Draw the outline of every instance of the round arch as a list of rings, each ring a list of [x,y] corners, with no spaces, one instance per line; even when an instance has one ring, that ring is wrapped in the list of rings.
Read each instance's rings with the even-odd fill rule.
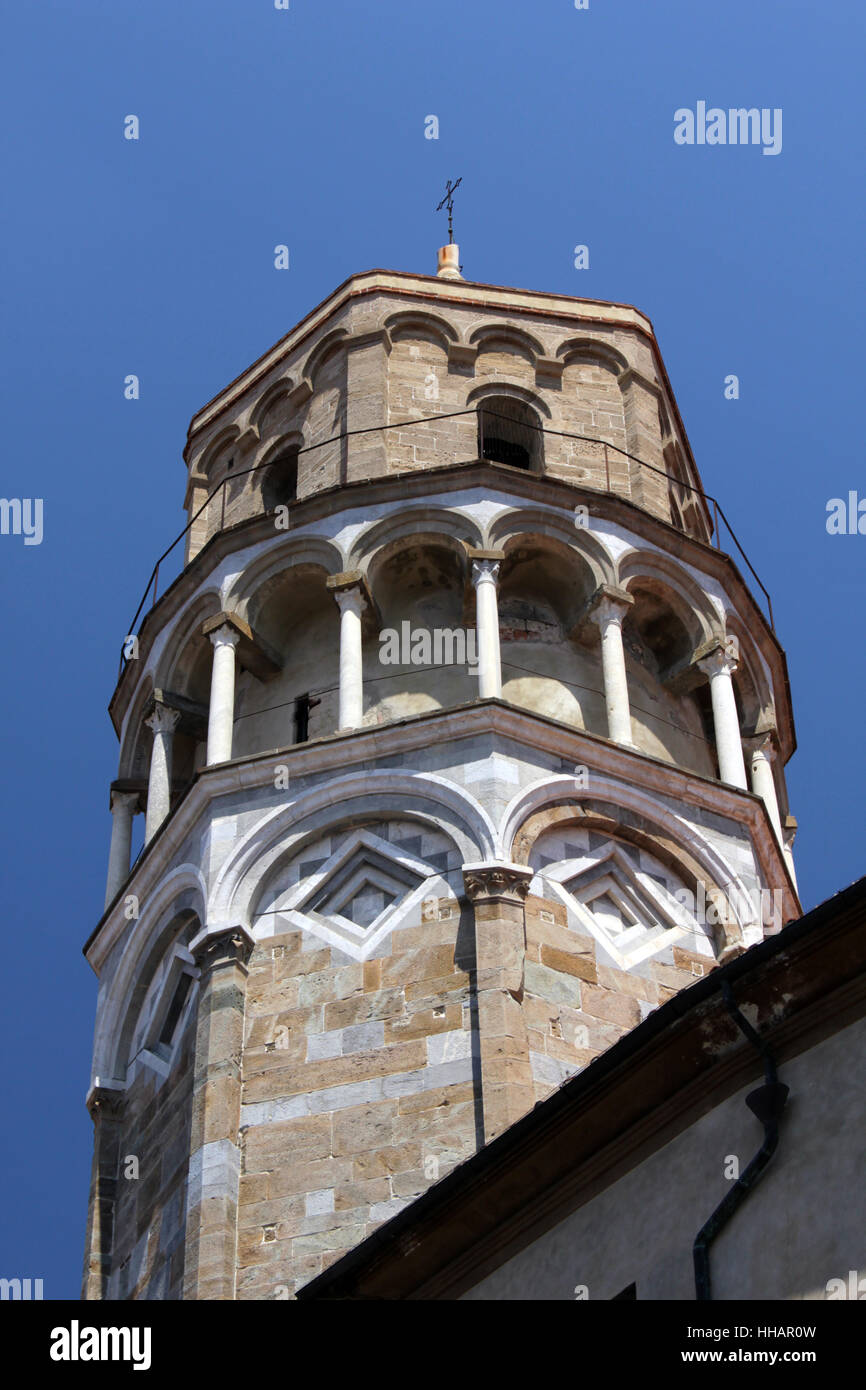
[[[296,384],[292,377],[283,377],[266,388],[254,405],[250,413],[249,422],[252,427],[261,433],[266,417],[291,394]]]
[[[209,487],[213,482],[212,472],[224,452],[237,443],[241,436],[240,427],[235,423],[223,428],[210,440],[195,464],[196,472],[203,474],[208,478]]]
[[[466,515],[446,507],[427,506],[398,511],[367,527],[355,540],[351,554],[347,559],[347,569],[360,569],[365,573],[379,564],[401,544],[416,542],[435,543],[465,554],[464,545],[480,548],[484,542],[480,527]]]
[[[384,327],[390,334],[392,341],[420,336],[424,338],[432,338],[446,352],[451,344],[458,342],[458,334],[452,325],[438,315],[421,311],[402,311],[391,315],[384,322]]]
[[[283,571],[301,565],[318,567],[330,576],[341,572],[347,567],[344,554],[336,544],[327,538],[296,534],[288,537],[255,556],[233,580],[225,598],[225,608],[245,617],[250,602],[260,588]]]
[[[615,564],[612,556],[600,539],[589,532],[587,528],[575,525],[559,512],[537,508],[511,508],[499,513],[489,525],[484,543],[491,548],[507,550],[515,545],[532,537],[549,539],[568,549],[592,571],[596,586],[615,583]]]
[[[517,864],[528,864],[532,847],[539,835],[553,825],[578,824],[583,828],[595,828],[644,848],[677,872],[692,889],[700,879],[711,882],[726,898],[734,921],[718,924],[717,953],[743,948],[745,930],[756,923],[743,920],[739,907],[752,901],[739,875],[700,831],[638,788],[626,785],[598,773],[593,773],[591,790],[576,791],[574,778],[562,775],[542,779],[517,794],[506,809],[501,830],[501,856]]]
[[[499,346],[503,346],[512,351],[516,349],[525,355],[534,365],[538,358],[545,356],[545,349],[540,340],[527,332],[514,326],[501,323],[493,323],[478,327],[470,334],[469,343],[481,352],[494,350]]]
[[[733,678],[738,697],[745,732],[755,732],[761,726],[775,724],[775,705],[772,689],[760,653],[746,624],[734,613],[727,613],[726,618],[726,634],[735,638],[739,654],[738,668]]]
[[[198,594],[192,603],[179,615],[166,640],[157,662],[154,684],[157,688],[186,693],[177,686],[181,665],[190,645],[201,635],[201,628],[206,621],[221,610],[220,596],[217,590],[209,589]]]
[[[720,634],[724,628],[723,615],[697,581],[671,557],[660,552],[632,549],[620,556],[617,568],[617,584],[629,592],[643,587],[658,594],[688,631],[695,649]]]
[[[428,823],[451,837],[467,863],[492,856],[496,836],[493,821],[477,800],[436,774],[407,774],[392,770],[374,770],[346,774],[304,793],[271,811],[240,840],[217,876],[208,910],[209,924],[239,923],[252,933],[252,917],[257,898],[281,860],[296,852],[331,825],[358,824],[360,819],[395,815]]]
[[[203,876],[197,866],[187,862],[170,871],[145,901],[140,918],[131,922],[129,935],[100,1011],[100,1026],[94,1049],[94,1076],[101,1081],[108,1079],[124,1085],[128,1060],[126,1053],[138,1019],[138,1014],[156,971],[171,943],[181,937],[190,942],[206,918],[204,908],[206,890]]]
[[[467,407],[481,405],[486,397],[510,397],[530,407],[548,420],[552,419],[552,411],[547,403],[539,393],[512,383],[495,381],[486,381],[475,386],[467,393],[466,402]]]
[[[148,756],[144,751],[149,748],[149,740],[146,739],[143,721],[146,708],[153,697],[154,683],[152,674],[148,672],[142,676],[138,690],[127,714],[122,732],[118,768],[118,778],[134,780],[148,775]]]
[[[631,366],[621,352],[608,344],[592,338],[572,338],[563,342],[557,350],[556,356],[566,366],[575,361],[587,362],[610,371],[618,378]]]
[[[340,350],[345,351],[348,345],[350,336],[346,328],[338,328],[328,333],[313,347],[304,364],[301,374],[301,379],[308,380],[315,391],[315,377],[328,358]]]

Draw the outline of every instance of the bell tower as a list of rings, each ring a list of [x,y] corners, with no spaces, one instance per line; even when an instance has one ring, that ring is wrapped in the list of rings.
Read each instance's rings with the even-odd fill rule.
[[[465,281],[451,242],[434,277],[377,270],[353,276],[192,418],[185,452],[187,528],[174,582],[147,596],[109,707],[119,744],[105,910],[84,950],[99,982],[90,1106],[96,1130],[83,1296],[94,1299],[284,1299],[603,1052],[669,996],[799,914],[784,766],[795,746],[785,661],[768,612],[744,581],[744,557],[726,553],[720,507],[705,495],[649,320],[633,307]],[[137,815],[144,817],[144,845],[132,863]]]

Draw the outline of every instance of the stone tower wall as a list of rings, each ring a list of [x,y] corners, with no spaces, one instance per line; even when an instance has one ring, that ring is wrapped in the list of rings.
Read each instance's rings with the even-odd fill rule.
[[[195,418],[188,447],[190,529],[185,572],[146,615],[110,706],[120,742],[106,910],[86,949],[100,982],[91,1102],[97,1129],[84,1293],[90,1298],[284,1299],[594,1059],[668,997],[798,913],[783,763],[795,746],[783,653],[729,558],[712,549],[696,473],[649,326],[633,309],[375,273],[355,278]],[[495,397],[536,413],[546,432],[525,468],[479,458],[478,407]],[[265,505],[274,467],[297,452],[297,492],[283,510]],[[133,859],[132,824],[145,812],[145,847]],[[171,1003],[185,974],[194,980],[176,1019]],[[123,1178],[121,1159],[138,1156],[140,1177]],[[635,459],[674,471],[674,483]]]

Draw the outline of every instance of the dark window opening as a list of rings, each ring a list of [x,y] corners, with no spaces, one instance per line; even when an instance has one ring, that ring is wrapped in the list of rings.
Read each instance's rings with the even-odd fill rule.
[[[273,511],[277,506],[288,505],[297,499],[298,453],[294,452],[285,455],[271,463],[266,469],[263,485],[263,502],[266,511]]]
[[[530,470],[531,456],[529,450],[522,445],[503,437],[494,436],[485,436],[482,457],[487,460],[504,464],[523,469]]]
[[[294,715],[294,743],[302,743],[308,741],[309,735],[309,719],[311,711],[321,703],[321,699],[306,693],[296,697]]]
[[[542,444],[543,436],[537,415],[529,406],[510,397],[487,398],[478,411],[478,453],[482,459],[530,471],[541,471],[543,448]]]
[[[170,1052],[175,1032],[192,984],[192,976],[185,971],[180,975],[175,992],[168,1010],[165,1016],[158,1040],[158,1048],[164,1055]]]

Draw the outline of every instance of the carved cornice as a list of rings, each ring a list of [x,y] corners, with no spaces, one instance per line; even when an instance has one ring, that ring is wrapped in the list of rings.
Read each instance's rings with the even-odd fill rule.
[[[463,867],[463,876],[467,894],[473,903],[488,900],[506,899],[513,902],[524,902],[535,871],[525,866],[507,863],[470,864]]]
[[[222,966],[232,964],[240,965],[245,969],[254,945],[254,940],[241,925],[218,929],[206,929],[191,942],[189,949],[197,965],[203,974]]]
[[[119,1086],[107,1086],[97,1082],[91,1088],[86,1099],[86,1105],[94,1123],[106,1119],[112,1120],[118,1118],[124,1102],[125,1090]]]

